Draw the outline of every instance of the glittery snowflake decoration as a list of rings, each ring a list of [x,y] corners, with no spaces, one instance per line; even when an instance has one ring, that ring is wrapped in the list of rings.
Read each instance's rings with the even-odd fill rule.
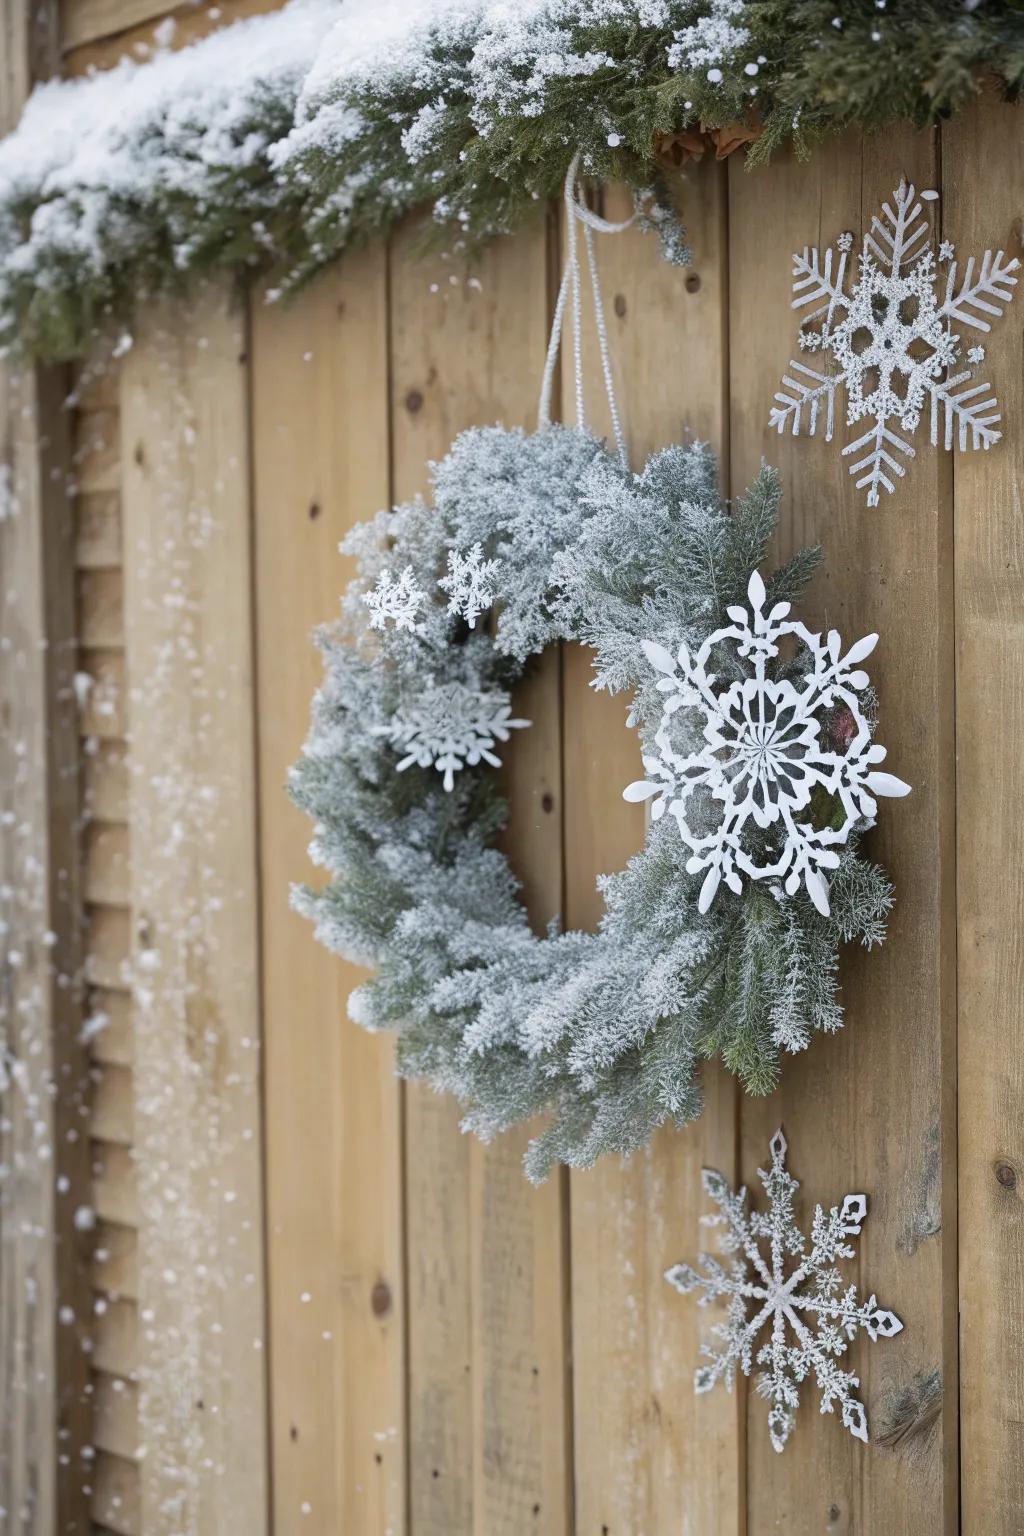
[[[736,605],[727,610],[731,623],[711,634],[692,658],[684,643],[675,656],[655,642],[644,641],[644,652],[661,676],[656,687],[665,695],[653,751],[642,755],[647,778],[630,784],[623,793],[627,801],[653,800],[652,818],[670,811],[691,854],[686,867],[692,875],[707,870],[699,898],[699,911],[708,911],[722,880],[737,895],[743,890],[742,873],[755,880],[777,878],[788,896],[797,894],[801,880],[819,912],[829,915],[828,889],[822,872],[840,864],[837,849],[856,827],[873,824],[877,796],[903,796],[910,786],[876,767],[887,755],[884,747],[873,742],[860,699],[870,680],[859,664],[875,649],[877,634],[858,640],[844,656],[836,630],[823,637],[788,617],[790,604],[778,603],[765,613],[766,589],[757,570],[748,584],[749,609]],[[802,675],[784,660],[770,672],[789,636],[805,646],[809,664]]]
[[[374,588],[364,594],[363,600],[370,611],[370,628],[384,631],[390,622],[398,629],[416,632],[418,619],[427,597],[418,584],[412,566],[406,566],[396,579],[388,569],[382,570]]]
[[[492,586],[500,566],[499,560],[484,560],[482,546],[478,541],[465,555],[454,549],[448,552],[447,575],[439,579],[438,586],[449,596],[448,613],[463,616],[471,630],[475,627],[477,618],[493,604],[495,595]]]
[[[718,1346],[702,1345],[702,1354],[712,1362],[695,1372],[696,1392],[708,1392],[722,1379],[731,1391],[738,1368],[749,1377],[755,1344],[763,1329],[771,1333],[757,1353],[758,1392],[770,1402],[768,1422],[772,1448],[781,1453],[792,1429],[799,1400],[799,1386],[813,1371],[821,1398],[821,1413],[831,1413],[838,1403],[844,1425],[858,1440],[868,1441],[867,1411],[854,1393],[860,1379],[836,1364],[862,1330],[872,1342],[897,1335],[904,1325],[894,1313],[878,1307],[875,1295],[859,1302],[855,1285],[844,1289],[836,1261],[854,1259],[856,1249],[845,1239],[859,1235],[868,1210],[865,1194],[849,1194],[826,1214],[818,1204],[812,1220],[810,1249],[794,1218],[793,1201],[799,1184],[785,1169],[786,1140],[780,1128],[770,1142],[771,1169],[757,1171],[770,1203],[767,1213],[747,1210],[747,1189],[734,1192],[719,1172],[703,1170],[703,1188],[719,1208],[719,1214],[701,1218],[706,1225],[722,1229],[721,1250],[736,1257],[726,1266],[707,1254],[700,1254],[701,1273],[685,1263],[671,1267],[664,1278],[683,1294],[700,1291],[699,1305],[705,1306],[722,1297],[728,1300],[726,1319],[711,1329]],[[761,1253],[760,1240],[767,1241],[768,1253]]]
[[[458,682],[427,687],[419,698],[385,725],[373,727],[373,734],[387,738],[392,745],[405,754],[396,766],[401,772],[414,764],[425,768],[433,766],[443,773],[445,791],[452,791],[455,773],[466,766],[477,766],[482,760],[498,768],[500,761],[493,749],[497,742],[508,742],[511,729],[526,728],[530,721],[510,718],[511,699],[505,691],[478,691]]]
[[[982,347],[963,348],[958,328],[989,332],[989,317],[1000,317],[1013,296],[1020,261],[986,250],[978,268],[971,256],[961,274],[952,243],[941,242],[938,261],[948,265],[943,292],[921,205],[939,194],[902,183],[872,222],[859,257],[859,276],[847,290],[847,262],[853,236],[840,235],[835,250],[806,249],[793,257],[793,309],[817,306],[801,321],[800,350],[821,356],[823,371],[793,359],[770,414],[770,426],[815,435],[823,413],[825,440],[833,437],[836,393],[845,385],[848,426],[870,420],[870,428],[842,449],[859,488],[867,489],[867,505],[877,507],[881,488],[891,493],[915,452],[910,440],[928,409],[931,444],[986,449],[999,440],[997,400],[987,383],[974,383],[973,368],[985,358]]]

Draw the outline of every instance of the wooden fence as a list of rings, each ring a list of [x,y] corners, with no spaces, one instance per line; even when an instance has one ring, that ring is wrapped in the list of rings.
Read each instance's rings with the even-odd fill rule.
[[[1004,404],[1005,441],[988,454],[951,457],[923,448],[890,504],[867,512],[835,444],[770,435],[767,410],[795,340],[789,292],[791,250],[861,227],[903,176],[942,191],[931,217],[964,252],[1017,248],[1024,187],[1017,109],[986,102],[939,132],[855,136],[749,176],[738,161],[692,168],[681,193],[695,265],[685,273],[661,263],[655,241],[633,232],[599,246],[616,372],[633,461],[689,432],[712,441],[731,495],[769,458],[786,479],[780,554],[820,539],[828,558],[805,612],[852,637],[876,628],[885,743],[914,795],[884,812],[870,846],[895,877],[899,900],[882,950],[844,955],[845,1030],[788,1063],[779,1092],[751,1100],[712,1067],[703,1119],[632,1159],[529,1187],[520,1171],[524,1133],[486,1148],[459,1133],[457,1104],[393,1077],[393,1045],[348,1023],[344,1001],[358,974],[323,951],[288,905],[289,882],[309,878],[308,825],[284,793],[320,671],[309,633],[333,614],[350,568],[336,548],[346,529],[391,501],[428,489],[427,465],[470,423],[532,424],[560,256],[555,214],[487,250],[475,267],[417,253],[415,227],[343,261],[290,306],[215,290],[146,308],[125,358],[81,376],[70,453],[76,540],[37,538],[60,525],[41,492],[0,530],[5,591],[26,547],[57,572],[31,592],[76,589],[85,944],[90,1154],[64,1204],[37,1170],[2,1211],[0,1364],[6,1400],[1,1504],[30,1511],[11,1531],[85,1530],[84,1485],[95,1529],[152,1536],[300,1536],[737,1536],[759,1532],[1000,1535],[1021,1530],[1022,1244],[1021,765],[1024,752],[1021,495],[1024,466],[1024,299],[986,337],[986,369]],[[866,1190],[872,1210],[851,1271],[905,1320],[897,1341],[852,1352],[875,1437],[865,1448],[807,1398],[784,1456],[770,1450],[764,1404],[746,1390],[695,1399],[691,1378],[709,1318],[663,1283],[665,1267],[701,1249],[702,1165],[752,1184],[782,1121],[806,1208]],[[550,651],[520,701],[535,725],[507,750],[511,852],[535,923],[594,924],[597,874],[619,868],[643,838],[642,812],[619,799],[638,761],[621,702],[593,695],[584,651]],[[12,1239],[25,1208],[41,1234],[59,1232],[55,1273],[79,1289],[62,1332],[55,1279],[33,1313],[50,1398],[19,1355],[19,1306],[38,1254]],[[40,742],[44,700],[68,771],[67,682],[37,676],[25,709]],[[76,1034],[36,1013],[56,1056]],[[5,809],[33,786],[5,767]],[[8,1128],[26,1170],[32,1127]],[[64,1477],[62,1526],[46,1501]],[[91,1275],[67,1262],[88,1243]],[[67,419],[43,398],[43,422]]]

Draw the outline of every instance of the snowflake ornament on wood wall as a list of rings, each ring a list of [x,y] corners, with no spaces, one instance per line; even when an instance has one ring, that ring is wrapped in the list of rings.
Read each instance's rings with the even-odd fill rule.
[[[813,1372],[821,1398],[821,1413],[832,1412],[838,1403],[844,1425],[858,1440],[868,1441],[867,1411],[854,1393],[860,1379],[836,1364],[862,1330],[872,1342],[898,1334],[904,1325],[894,1313],[878,1307],[875,1295],[859,1302],[855,1285],[843,1290],[843,1279],[835,1261],[856,1257],[848,1238],[859,1236],[867,1213],[867,1197],[851,1193],[827,1214],[816,1205],[812,1223],[810,1248],[794,1217],[793,1202],[799,1184],[785,1169],[786,1140],[780,1128],[770,1142],[771,1169],[757,1171],[770,1203],[767,1212],[748,1211],[746,1188],[733,1192],[720,1172],[703,1170],[703,1188],[719,1208],[719,1214],[701,1218],[706,1225],[722,1229],[721,1247],[726,1254],[737,1255],[727,1267],[704,1253],[699,1258],[704,1274],[684,1263],[671,1267],[664,1278],[683,1294],[699,1290],[702,1307],[722,1297],[728,1300],[726,1319],[711,1330],[720,1345],[701,1347],[710,1364],[696,1370],[695,1391],[708,1392],[722,1379],[731,1391],[737,1369],[750,1376],[754,1346],[763,1329],[772,1331],[757,1353],[759,1393],[770,1402],[768,1421],[772,1448],[781,1453],[793,1428],[801,1383]],[[768,1254],[761,1253],[761,1239],[768,1243]]]
[[[1000,438],[998,402],[987,383],[974,383],[974,368],[985,359],[982,346],[964,348],[958,328],[989,332],[989,317],[1000,317],[1012,298],[1020,261],[986,250],[978,268],[971,256],[961,274],[952,243],[942,240],[937,261],[946,266],[944,294],[921,206],[939,195],[902,182],[864,237],[857,279],[847,288],[847,264],[854,237],[846,232],[823,254],[808,248],[793,257],[793,309],[817,306],[803,319],[798,344],[804,353],[819,354],[825,371],[793,359],[770,414],[770,424],[782,432],[815,434],[823,414],[825,440],[833,438],[836,392],[845,385],[848,425],[870,420],[870,428],[845,447],[858,488],[866,489],[868,506],[878,506],[880,489],[892,493],[915,450],[910,441],[928,410],[931,446],[987,449]]]
[[[712,633],[692,658],[684,643],[674,656],[657,642],[643,641],[644,652],[661,677],[656,687],[665,695],[653,750],[642,755],[647,778],[630,784],[623,793],[627,801],[653,800],[654,820],[669,810],[692,853],[686,868],[692,875],[706,869],[698,909],[708,911],[722,880],[736,895],[743,891],[742,873],[756,880],[778,878],[788,896],[797,894],[801,880],[819,912],[829,915],[828,887],[822,872],[839,866],[837,846],[845,843],[855,828],[873,824],[877,796],[903,796],[911,787],[878,767],[887,750],[875,742],[860,699],[870,680],[859,665],[877,645],[876,633],[857,641],[844,656],[837,631],[817,635],[789,616],[790,603],[778,603],[765,613],[766,588],[756,569],[747,585],[750,608],[729,607],[730,625]],[[780,653],[789,636],[804,644],[810,661],[802,674]],[[826,822],[811,802],[815,793],[830,797]]]
[[[386,725],[372,727],[373,734],[384,738],[406,755],[396,764],[399,772],[415,764],[425,768],[433,766],[443,773],[444,789],[450,793],[454,784],[454,774],[466,766],[474,767],[483,761],[500,768],[500,760],[493,750],[496,743],[509,741],[511,729],[527,728],[530,721],[510,718],[511,697],[502,690],[483,691],[471,688],[460,682],[452,682],[437,686],[428,686],[416,701],[397,713]]]

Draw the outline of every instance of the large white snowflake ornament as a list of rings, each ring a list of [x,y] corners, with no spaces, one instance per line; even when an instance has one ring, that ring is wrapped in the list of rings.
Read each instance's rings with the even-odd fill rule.
[[[426,688],[420,696],[387,724],[371,728],[374,734],[387,738],[392,745],[405,754],[396,766],[400,772],[415,764],[425,768],[433,766],[444,774],[444,789],[450,792],[454,784],[454,774],[466,766],[477,766],[482,760],[498,768],[500,761],[493,749],[497,742],[507,742],[513,729],[526,728],[530,721],[510,718],[511,701],[507,692],[474,690],[458,681]]]
[[[438,587],[448,595],[448,613],[463,616],[471,630],[475,627],[477,618],[494,604],[493,585],[501,563],[497,560],[484,560],[481,543],[477,542],[465,555],[457,549],[450,550],[447,559],[447,574],[438,581]]]
[[[802,881],[817,909],[827,917],[830,907],[824,871],[839,865],[837,849],[857,826],[872,825],[877,807],[875,797],[909,794],[909,785],[879,768],[887,750],[874,742],[860,699],[870,680],[859,665],[877,645],[876,633],[857,641],[844,656],[836,630],[823,637],[788,617],[790,603],[778,603],[765,613],[766,589],[757,570],[748,584],[749,609],[736,605],[727,610],[731,623],[711,634],[692,658],[684,643],[675,656],[658,643],[643,641],[643,650],[660,677],[657,687],[665,696],[653,750],[642,755],[647,778],[630,784],[623,793],[627,801],[653,800],[653,819],[669,810],[690,853],[687,872],[707,871],[699,897],[699,911],[708,911],[722,880],[736,895],[743,891],[743,877],[781,880],[786,894],[795,895]],[[810,663],[805,673],[796,672],[779,653],[790,636],[805,645]],[[818,788],[827,796],[828,818],[820,815],[810,801]]]
[[[891,493],[915,452],[910,440],[928,409],[931,446],[944,445],[987,449],[1000,438],[998,404],[987,383],[974,383],[974,366],[985,358],[983,348],[963,349],[958,327],[989,332],[989,317],[1000,317],[1013,296],[1020,261],[986,250],[977,269],[971,256],[960,275],[952,243],[942,241],[938,260],[949,263],[943,294],[921,204],[939,195],[902,182],[864,237],[857,279],[847,288],[847,260],[853,236],[841,234],[834,250],[806,249],[793,257],[793,309],[817,306],[801,321],[800,350],[822,356],[822,371],[792,359],[770,413],[770,424],[782,432],[815,434],[823,413],[825,440],[833,437],[836,393],[845,385],[848,426],[870,419],[870,428],[843,449],[859,488],[867,489],[867,505],[877,507],[881,487]]]
[[[794,1218],[793,1201],[799,1184],[785,1169],[786,1140],[780,1128],[770,1142],[771,1168],[757,1171],[770,1203],[767,1213],[747,1210],[747,1189],[734,1192],[718,1171],[703,1170],[703,1185],[720,1214],[702,1217],[703,1224],[722,1229],[721,1250],[737,1257],[726,1266],[707,1254],[700,1254],[701,1273],[685,1263],[671,1267],[664,1278],[683,1294],[700,1290],[699,1306],[727,1298],[726,1319],[711,1330],[719,1346],[702,1345],[702,1354],[712,1362],[695,1372],[696,1392],[708,1392],[722,1379],[731,1391],[737,1369],[750,1376],[755,1343],[764,1329],[772,1330],[756,1356],[759,1393],[770,1402],[768,1422],[772,1448],[781,1453],[793,1427],[801,1383],[813,1372],[821,1398],[821,1413],[832,1412],[840,1404],[843,1424],[857,1439],[868,1440],[867,1414],[854,1392],[860,1379],[836,1364],[861,1330],[872,1342],[898,1334],[904,1325],[895,1314],[879,1307],[874,1294],[859,1302],[855,1285],[845,1289],[835,1261],[855,1258],[855,1248],[845,1239],[859,1235],[867,1213],[867,1197],[851,1193],[827,1214],[816,1205],[812,1222],[810,1249]]]

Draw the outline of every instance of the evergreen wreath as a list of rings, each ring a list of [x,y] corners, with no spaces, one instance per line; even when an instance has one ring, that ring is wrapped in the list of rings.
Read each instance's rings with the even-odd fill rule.
[[[510,717],[509,690],[539,653],[562,639],[594,649],[594,687],[627,694],[652,771],[660,754],[667,676],[676,655],[696,657],[754,593],[779,621],[821,561],[818,549],[801,550],[762,586],[757,573],[777,524],[781,483],[767,466],[731,510],[719,499],[716,457],[701,443],[657,452],[638,475],[581,428],[547,426],[533,434],[493,427],[466,431],[433,471],[433,503],[408,502],[355,529],[342,547],[359,561],[337,625],[319,637],[327,665],[304,755],[291,773],[291,794],[316,823],[311,853],[331,874],[323,889],[299,888],[293,897],[329,948],[376,971],[348,1000],[352,1019],[370,1029],[397,1029],[399,1071],[461,1097],[467,1127],[486,1139],[541,1112],[549,1119],[525,1156],[528,1175],[539,1181],[556,1161],[584,1167],[604,1153],[634,1151],[666,1120],[681,1126],[701,1112],[700,1062],[718,1055],[751,1093],[772,1089],[783,1057],[842,1024],[837,991],[838,947],[854,938],[869,947],[883,938],[893,893],[886,877],[856,846],[874,805],[863,801],[851,837],[846,797],[816,792],[806,813],[818,837],[835,845],[826,901],[814,884],[771,877],[773,829],[754,818],[743,835],[752,877],[708,897],[707,858],[697,861],[670,814],[651,822],[644,847],[623,870],[600,880],[606,910],[597,933],[532,933],[508,859],[494,844],[507,815],[495,776],[496,746],[525,724]],[[812,643],[780,658],[778,688],[801,684],[820,664]],[[822,729],[829,750],[841,756],[851,748],[850,716],[838,695]],[[873,728],[873,702],[864,674],[854,674],[866,741]],[[823,651],[836,662],[839,638],[830,634]],[[865,653],[863,641],[845,659],[853,664]]]
[[[429,208],[442,238],[459,250],[516,227],[540,199],[555,193],[576,148],[587,176],[656,191],[658,231],[671,260],[686,258],[665,175],[675,165],[710,150],[720,157],[742,147],[753,165],[787,142],[804,154],[821,137],[852,125],[934,122],[973,100],[986,76],[1013,99],[1024,81],[1024,9],[1013,0],[717,0],[295,0],[278,14],[248,19],[176,53],[166,51],[176,23],[161,23],[155,57],[36,90],[17,129],[0,144],[0,346],[51,359],[81,355],[110,320],[125,322],[143,296],[207,272],[247,273],[275,265],[282,293],[297,288],[352,243],[375,236],[417,205]]]

